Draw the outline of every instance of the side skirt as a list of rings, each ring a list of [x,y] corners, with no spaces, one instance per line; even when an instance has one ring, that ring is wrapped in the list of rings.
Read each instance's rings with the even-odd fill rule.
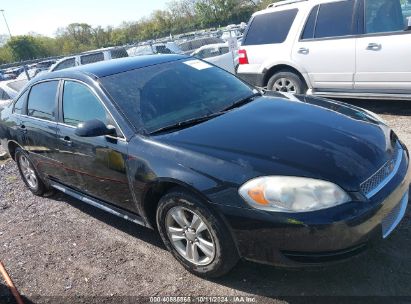
[[[380,92],[382,93],[374,92],[375,93],[352,90],[348,92],[331,91],[323,90],[314,90],[310,89],[307,91],[307,95],[312,95],[321,97],[336,98],[352,98],[356,99],[389,100],[402,100],[411,101],[411,94],[390,93],[386,93]]]
[[[90,205],[127,220],[142,226],[152,229],[151,225],[147,224],[142,217],[132,213],[116,207],[104,202],[86,195],[77,191],[67,187],[55,181],[50,180],[49,182],[50,186],[62,192],[83,202]]]

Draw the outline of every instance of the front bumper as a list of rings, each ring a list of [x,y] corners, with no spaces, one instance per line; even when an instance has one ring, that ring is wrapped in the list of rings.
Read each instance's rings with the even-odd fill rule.
[[[408,204],[408,196],[411,179],[411,168],[407,157],[405,157],[403,168],[387,186],[367,202],[359,201],[328,209],[304,214],[286,214],[239,208],[221,207],[220,212],[222,212],[231,228],[241,256],[246,259],[269,264],[296,267],[304,265],[325,263],[350,257],[365,249],[369,243],[387,237],[399,223],[403,216]]]

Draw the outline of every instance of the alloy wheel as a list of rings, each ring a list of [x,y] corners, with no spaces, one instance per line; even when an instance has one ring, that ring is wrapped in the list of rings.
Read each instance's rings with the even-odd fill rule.
[[[181,256],[190,262],[198,266],[203,266],[211,264],[215,257],[215,250],[216,246],[209,228],[206,223],[202,220],[200,216],[193,211],[183,207],[178,206],[172,208],[167,212],[166,219],[166,223],[167,235],[173,246]]]
[[[27,157],[25,155],[21,155],[20,158],[20,165],[22,173],[26,181],[30,188],[35,189],[39,188],[38,187],[38,180],[34,169]]]
[[[287,78],[278,78],[280,79],[276,80],[273,86],[273,89],[274,91],[291,93],[293,94],[297,93],[297,85],[291,80]]]

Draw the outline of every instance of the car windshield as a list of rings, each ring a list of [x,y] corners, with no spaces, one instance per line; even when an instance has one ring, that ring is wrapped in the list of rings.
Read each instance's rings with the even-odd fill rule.
[[[195,59],[187,59],[150,66],[104,77],[100,81],[127,118],[138,129],[142,129],[148,133],[154,132],[160,129],[186,121],[214,114],[224,110],[233,104],[255,94],[257,91],[231,74],[221,69]]]

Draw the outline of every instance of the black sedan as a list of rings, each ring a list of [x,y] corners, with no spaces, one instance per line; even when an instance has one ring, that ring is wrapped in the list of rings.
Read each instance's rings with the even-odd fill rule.
[[[160,55],[148,57],[127,58],[73,68],[40,76],[28,84],[13,104],[0,113],[0,140],[17,164],[23,180],[34,195],[42,195],[56,188],[87,203],[139,224],[158,230],[166,246],[180,263],[197,275],[214,277],[222,275],[231,269],[240,258],[277,265],[298,266],[329,262],[356,254],[372,241],[387,237],[403,218],[407,205],[411,175],[408,150],[392,130],[373,113],[338,102],[306,96],[294,96],[268,92],[264,94],[223,70],[202,61],[179,55]]]

